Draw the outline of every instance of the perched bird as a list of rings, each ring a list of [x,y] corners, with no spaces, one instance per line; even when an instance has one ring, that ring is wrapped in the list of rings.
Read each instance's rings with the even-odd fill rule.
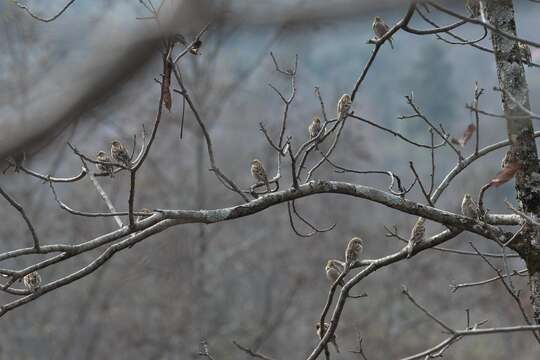
[[[359,258],[359,257],[363,250],[362,239],[357,237],[353,237],[348,243],[345,253],[346,265],[346,269],[348,270]]]
[[[518,45],[520,57],[521,61],[526,63],[529,65],[531,64],[532,60],[532,56],[530,48],[527,44],[520,42],[518,42]]]
[[[462,201],[461,208],[462,214],[466,216],[474,219],[478,218],[479,209],[478,206],[470,194],[465,194]]]
[[[104,151],[99,151],[97,152],[96,159],[98,161],[110,163],[112,164],[105,164],[97,163],[96,166],[99,172],[109,174],[110,178],[114,176],[114,167],[111,162],[111,159],[108,154]]]
[[[425,233],[425,218],[420,217],[416,222],[413,227],[411,231],[411,234],[409,239],[407,251],[408,253],[407,258],[411,258],[414,247],[418,244],[423,241]]]
[[[152,215],[153,213],[150,209],[144,208],[139,211],[139,212],[144,214],[146,215],[139,215],[136,219],[137,222],[142,220]]]
[[[251,163],[251,174],[259,184],[261,182],[265,184],[268,193],[270,190],[270,188],[267,175],[261,161],[257,159],[253,159]]]
[[[39,289],[41,282],[41,277],[37,271],[35,271],[28,274],[23,277],[23,282],[26,288],[33,292],[37,291]]]
[[[343,120],[347,115],[350,109],[352,102],[351,97],[347,94],[343,94],[339,100],[337,106],[337,115],[338,121]]]
[[[328,260],[328,261],[325,268],[327,278],[329,279],[332,285],[334,284],[343,271],[344,269],[343,267],[338,260]],[[341,279],[339,283],[340,286],[343,286],[345,283],[343,279]]]
[[[132,166],[131,165],[131,160],[127,151],[125,147],[120,141],[116,140],[113,140],[111,146],[111,156],[114,160],[119,162],[123,164],[128,167]]]
[[[373,22],[372,26],[375,37],[377,40],[383,37],[389,30],[390,29],[388,25],[384,22],[382,18],[378,16],[375,16]],[[388,40],[392,49],[394,49],[394,48],[391,36]]]
[[[321,130],[321,121],[319,117],[314,117],[311,124],[310,124],[308,128],[310,139],[316,138],[319,133]]]
[[[481,15],[480,3],[479,0],[466,0],[466,2],[465,6],[469,13],[472,18],[475,18]]]
[[[316,326],[317,334],[320,337],[318,338],[322,338],[328,329],[329,328],[329,324],[328,323],[324,323],[324,326],[322,334],[321,331],[320,322],[317,322],[315,326]],[[336,336],[334,333],[330,338],[328,342],[333,344],[337,353],[340,353],[338,345],[337,346]]]

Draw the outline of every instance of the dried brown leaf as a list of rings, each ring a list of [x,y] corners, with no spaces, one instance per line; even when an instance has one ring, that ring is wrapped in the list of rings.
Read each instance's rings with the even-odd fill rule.
[[[510,163],[507,163],[503,169],[497,173],[497,175],[489,183],[495,187],[497,187],[507,182],[512,179],[521,166],[519,162],[514,162]]]
[[[460,139],[457,140],[457,144],[455,145],[459,145],[462,147],[464,147],[468,142],[474,133],[475,129],[476,131],[476,126],[473,124],[469,124],[463,135]]]

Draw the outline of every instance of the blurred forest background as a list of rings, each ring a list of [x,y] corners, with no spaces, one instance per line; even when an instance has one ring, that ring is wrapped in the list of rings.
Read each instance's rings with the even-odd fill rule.
[[[296,202],[305,215],[321,225],[338,224],[333,231],[308,238],[297,237],[290,228],[285,203],[241,220],[208,226],[185,225],[163,232],[118,255],[93,274],[5,315],[0,321],[0,359],[188,359],[197,357],[200,339],[205,338],[214,357],[220,360],[244,359],[247,355],[236,349],[232,340],[281,360],[303,358],[318,341],[313,327],[325,302],[329,284],[323,269],[328,258],[342,258],[346,242],[355,234],[367,239],[365,257],[378,257],[404,246],[400,241],[385,236],[384,225],[395,225],[406,237],[416,218],[365,201],[323,194]],[[275,155],[259,130],[260,121],[274,134],[279,128],[283,105],[267,83],[288,91],[288,79],[275,71],[269,54],[271,50],[284,68],[299,55],[298,94],[290,113],[289,128],[297,142],[304,142],[311,119],[320,110],[313,88],[317,85],[331,110],[340,95],[351,90],[373,47],[365,43],[371,36],[372,16],[381,15],[390,25],[402,16],[405,7],[393,11],[307,25],[210,28],[200,54],[181,60],[186,83],[213,137],[217,160],[224,171],[245,188],[253,183],[248,169],[252,157],[259,157],[271,173],[276,171]],[[343,354],[332,354],[334,359],[356,359],[357,336],[361,335],[369,359],[391,359],[421,351],[444,338],[438,328],[400,295],[402,283],[425,305],[454,327],[464,327],[468,308],[474,322],[489,318],[491,326],[521,322],[520,313],[499,283],[451,292],[448,284],[481,280],[495,275],[487,265],[472,257],[430,250],[408,261],[383,269],[356,288],[370,296],[348,302],[337,334]],[[497,83],[494,56],[469,47],[445,44],[435,38],[399,32],[395,37],[395,51],[385,44],[355,102],[354,112],[427,144],[430,136],[422,121],[395,119],[408,112],[404,97],[412,92],[426,114],[458,137],[473,118],[464,105],[472,101],[475,81],[488,91],[479,104],[484,109],[500,114],[500,94],[490,91]],[[2,48],[0,59],[0,109],[24,113],[29,89],[45,78],[50,67],[70,57],[83,59],[94,45],[86,40],[102,16],[114,14],[120,22],[137,21],[143,10],[138,1],[79,1],[54,23],[39,23],[6,1],[0,3],[0,33]],[[183,139],[179,139],[180,96],[176,95],[171,113],[166,112],[154,146],[138,178],[137,208],[213,209],[238,203],[238,197],[224,188],[210,172],[202,134],[187,110]],[[97,107],[29,157],[27,166],[45,173],[68,177],[79,172],[80,160],[65,146],[68,140],[89,155],[107,147],[115,137],[131,145],[131,137],[154,120],[160,89],[154,80],[161,72],[161,57],[156,53],[155,62]],[[8,172],[0,177],[0,183],[24,205],[43,242],[78,243],[115,228],[114,219],[72,217],[58,207],[47,185],[21,173]],[[333,160],[342,166],[364,170],[393,170],[410,184],[413,178],[407,164],[412,159],[423,175],[429,175],[430,154],[351,118]],[[533,359],[539,356],[529,333],[518,333],[469,338],[454,345],[447,359]],[[464,192],[474,193],[498,171],[504,148],[486,157],[459,176],[440,202],[440,208],[457,211]],[[56,186],[62,199],[75,209],[93,211],[108,211],[88,180]],[[3,202],[0,208],[0,247],[3,252],[29,241],[26,227],[19,215]],[[540,4],[516,0],[518,35],[537,38]],[[129,182],[127,173],[111,178],[99,178],[118,209],[126,208]],[[504,120],[482,118],[480,132],[481,146],[506,138]],[[386,187],[386,179],[373,175],[343,175],[323,167],[317,177]],[[91,253],[41,272],[45,282],[92,260],[95,253]],[[509,183],[487,197],[487,208],[504,211],[503,199],[513,199],[514,187]],[[527,68],[532,110],[539,113],[540,72],[535,68]],[[468,241],[475,241],[481,250],[493,250],[493,244],[466,232],[445,246],[469,250]],[[437,181],[456,163],[448,148],[438,153]],[[65,4],[63,0],[33,3],[36,12],[49,13]],[[471,25],[462,33],[472,38],[482,31]],[[24,267],[31,258],[18,258],[8,265]],[[516,286],[526,289],[526,278],[516,279]],[[523,268],[521,261],[510,262],[514,270]],[[540,61],[540,51],[533,49],[533,60]],[[443,16],[436,18],[440,24],[450,21]],[[408,196],[422,202],[421,193]],[[429,235],[438,229],[428,223]],[[473,142],[468,144],[465,153],[472,152]]]

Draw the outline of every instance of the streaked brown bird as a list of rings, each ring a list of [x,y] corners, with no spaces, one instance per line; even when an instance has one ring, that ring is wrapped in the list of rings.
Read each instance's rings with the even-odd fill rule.
[[[310,139],[316,138],[321,130],[322,129],[320,117],[314,117],[311,124],[309,125],[308,130]]]
[[[343,271],[344,269],[340,262],[337,260],[328,260],[328,261],[325,267],[326,275],[329,280],[330,280],[332,286],[334,284]],[[343,286],[345,283],[343,279],[341,279],[339,283],[340,286]]]
[[[410,258],[415,247],[415,246],[423,241],[425,234],[425,218],[420,217],[413,226],[409,240],[407,250],[407,258]]]
[[[23,277],[23,282],[26,288],[31,291],[34,292],[38,290],[41,284],[41,277],[37,271],[35,271],[28,274]]]
[[[481,13],[480,4],[479,0],[466,0],[466,2],[465,6],[471,17],[474,18],[478,17]]]
[[[375,15],[372,26],[375,37],[377,40],[381,38],[390,30],[389,26],[385,23],[381,17]],[[388,40],[392,49],[394,49],[394,48],[391,36]]]
[[[343,120],[347,115],[351,107],[352,101],[350,95],[346,94],[343,94],[339,100],[337,106],[337,115],[338,121]]]
[[[359,258],[363,250],[363,244],[362,246],[363,241],[362,239],[357,237],[353,237],[348,243],[345,253],[346,267],[346,269],[350,269],[350,268]]]
[[[479,209],[478,206],[474,200],[473,200],[471,195],[467,193],[467,194],[464,195],[461,206],[461,210],[463,215],[474,219],[478,218],[479,213]]]
[[[97,162],[96,167],[100,173],[104,173],[109,174],[110,178],[114,176],[114,167],[111,162],[111,159],[108,154],[104,151],[101,150],[97,152],[96,159],[98,161],[110,163],[112,164],[104,164],[98,163]]]
[[[323,332],[322,334],[321,331],[320,322],[317,322],[315,326],[316,326],[317,334],[320,337],[318,338],[322,338],[328,329],[329,328],[329,324],[328,323],[324,323],[324,327]],[[337,339],[335,333],[330,337],[330,338],[328,342],[333,344],[334,347],[337,353],[340,353],[339,348],[337,344]]]
[[[264,183],[268,193],[270,190],[270,188],[268,180],[267,174],[263,166],[261,161],[257,159],[253,159],[251,163],[251,173],[252,175],[258,183]]]
[[[114,140],[111,144],[111,156],[114,160],[119,162],[123,164],[127,167],[131,167],[131,160],[129,155],[125,147],[120,141],[116,140]]]

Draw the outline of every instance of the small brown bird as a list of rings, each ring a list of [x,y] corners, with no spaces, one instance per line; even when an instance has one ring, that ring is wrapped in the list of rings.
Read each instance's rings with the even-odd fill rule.
[[[467,193],[467,194],[464,195],[461,206],[461,210],[463,215],[474,219],[478,218],[479,209],[478,206],[474,200],[473,200],[471,195]]]
[[[332,285],[334,284],[343,271],[344,269],[340,262],[337,260],[328,260],[328,261],[325,268],[327,278],[329,279]],[[343,286],[345,283],[343,279],[341,279],[339,283],[340,286]]]
[[[480,16],[481,13],[480,4],[479,0],[466,0],[466,2],[465,6],[469,13],[472,18],[476,18],[476,17]]]
[[[346,269],[350,269],[350,268],[359,258],[363,250],[363,244],[362,246],[363,241],[362,239],[357,237],[353,237],[348,243],[345,253],[346,265]]]
[[[316,138],[321,130],[322,129],[320,117],[314,117],[311,124],[310,124],[308,128],[310,139]]]
[[[351,107],[352,102],[351,97],[347,94],[343,94],[339,100],[337,106],[337,115],[338,121],[343,120],[347,115]]]
[[[37,271],[35,271],[28,274],[23,277],[23,282],[26,288],[33,292],[37,291],[39,288],[41,284],[41,277]]]
[[[329,328],[329,324],[328,323],[324,323],[324,326],[323,333],[321,333],[320,322],[317,322],[315,326],[316,326],[317,334],[320,337],[318,338],[322,338],[328,329]],[[333,344],[337,353],[340,353],[339,348],[337,344],[336,336],[334,333],[330,338],[328,342]]]
[[[99,172],[109,174],[110,178],[114,176],[114,166],[111,164],[105,164],[97,163],[96,166]],[[97,152],[96,159],[98,161],[104,162],[111,163],[111,159],[105,151],[99,151]]]
[[[131,160],[127,151],[125,147],[120,141],[116,140],[114,140],[111,144],[111,156],[114,160],[119,162],[123,164],[127,167],[131,167]]]
[[[144,208],[139,211],[139,212],[144,214],[146,215],[139,215],[136,219],[137,223],[138,222],[152,215],[153,213],[150,209]]]
[[[377,40],[381,38],[390,30],[389,26],[385,23],[381,17],[375,15],[372,26],[375,37]],[[391,36],[388,40],[392,49],[394,49],[394,48]]]
[[[521,61],[529,65],[529,67],[532,62],[532,56],[530,48],[527,44],[518,41],[518,45],[520,56]]]
[[[407,258],[411,258],[413,250],[416,245],[423,241],[425,234],[425,218],[420,217],[413,226],[409,240],[407,250]]]
[[[263,166],[261,161],[257,159],[253,159],[251,163],[251,173],[252,175],[258,183],[264,183],[268,193],[270,190],[270,188],[268,180],[267,174]]]

